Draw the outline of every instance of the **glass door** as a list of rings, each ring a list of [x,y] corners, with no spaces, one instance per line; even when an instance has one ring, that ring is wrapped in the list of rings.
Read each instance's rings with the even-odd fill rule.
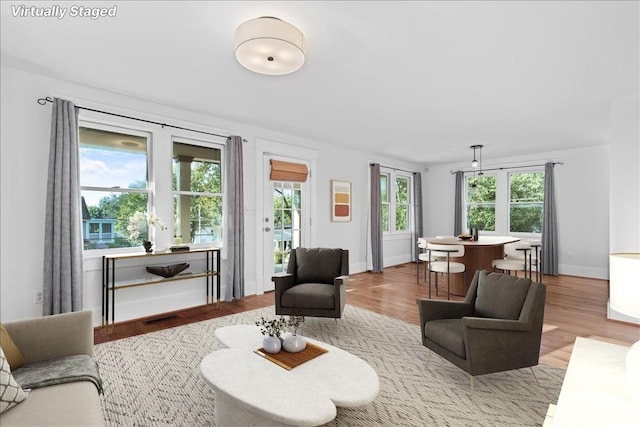
[[[309,227],[308,198],[305,189],[306,182],[271,181],[268,171],[271,157],[265,155],[265,186],[263,211],[266,215],[263,219],[263,251],[264,291],[274,290],[274,285],[271,279],[273,273],[286,272],[291,249],[303,246],[308,240]]]

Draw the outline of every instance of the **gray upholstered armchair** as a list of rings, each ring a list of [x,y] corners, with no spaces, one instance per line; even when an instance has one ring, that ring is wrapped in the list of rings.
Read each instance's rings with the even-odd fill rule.
[[[471,375],[471,391],[473,397],[473,376],[534,366],[538,365],[544,312],[546,289],[544,285],[523,278],[484,271],[477,271],[463,302],[418,299],[422,344]]]
[[[319,248],[299,248],[291,250],[287,272],[275,275],[272,279],[275,284],[275,306],[277,315],[299,315],[315,317],[341,318],[344,309],[349,270],[348,250]]]

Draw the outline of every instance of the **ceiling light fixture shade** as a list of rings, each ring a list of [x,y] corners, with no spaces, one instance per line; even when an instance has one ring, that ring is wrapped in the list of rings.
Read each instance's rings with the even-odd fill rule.
[[[235,34],[236,52],[236,58],[241,65],[250,70],[260,74],[273,75],[282,75],[294,72],[301,68],[305,62],[304,39],[302,32],[292,25],[275,17],[260,17],[243,23],[237,29]]]

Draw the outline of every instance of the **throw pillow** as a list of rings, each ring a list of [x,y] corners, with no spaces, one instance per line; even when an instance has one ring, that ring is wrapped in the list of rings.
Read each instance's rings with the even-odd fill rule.
[[[8,363],[2,348],[0,348],[0,413],[4,412],[23,401],[28,397],[29,390],[23,390],[13,377]]]
[[[0,345],[10,366],[14,370],[24,365],[24,360],[23,355],[10,336],[3,325],[0,325]]]
[[[519,316],[530,286],[531,280],[497,273],[489,273],[481,270],[477,287],[477,296],[474,309],[476,315],[481,317],[517,320]]]

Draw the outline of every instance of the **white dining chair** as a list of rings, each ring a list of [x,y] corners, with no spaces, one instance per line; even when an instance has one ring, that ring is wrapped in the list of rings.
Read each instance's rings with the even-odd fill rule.
[[[511,274],[511,272],[515,272],[516,277],[518,271],[523,271],[526,279],[527,275],[527,271],[529,271],[529,278],[531,278],[529,264],[530,266],[530,259],[531,243],[523,241],[516,242],[505,244],[504,248],[505,258],[497,259],[492,261],[492,266],[494,270],[501,270],[506,274]]]
[[[419,275],[420,265],[421,261],[426,263],[425,268],[425,282],[427,278],[427,276],[429,257],[427,251],[426,252],[427,246],[427,238],[418,238],[417,243],[418,251],[418,258],[416,270],[417,270],[417,283],[419,283]]]
[[[429,298],[431,298],[431,272],[442,273],[447,273],[447,299],[450,299],[450,286],[451,274],[461,273],[465,273],[466,269],[465,265],[459,262],[451,261],[451,258],[456,258],[461,257],[465,254],[465,249],[463,245],[452,245],[427,243],[427,247],[429,275]],[[438,275],[435,275],[436,297],[438,294]]]
[[[530,275],[535,269],[536,277],[536,282],[541,283],[543,278],[542,271],[542,257],[541,250],[542,246],[541,244],[541,240],[537,239],[535,240],[528,240],[531,246],[530,261],[529,265]]]

